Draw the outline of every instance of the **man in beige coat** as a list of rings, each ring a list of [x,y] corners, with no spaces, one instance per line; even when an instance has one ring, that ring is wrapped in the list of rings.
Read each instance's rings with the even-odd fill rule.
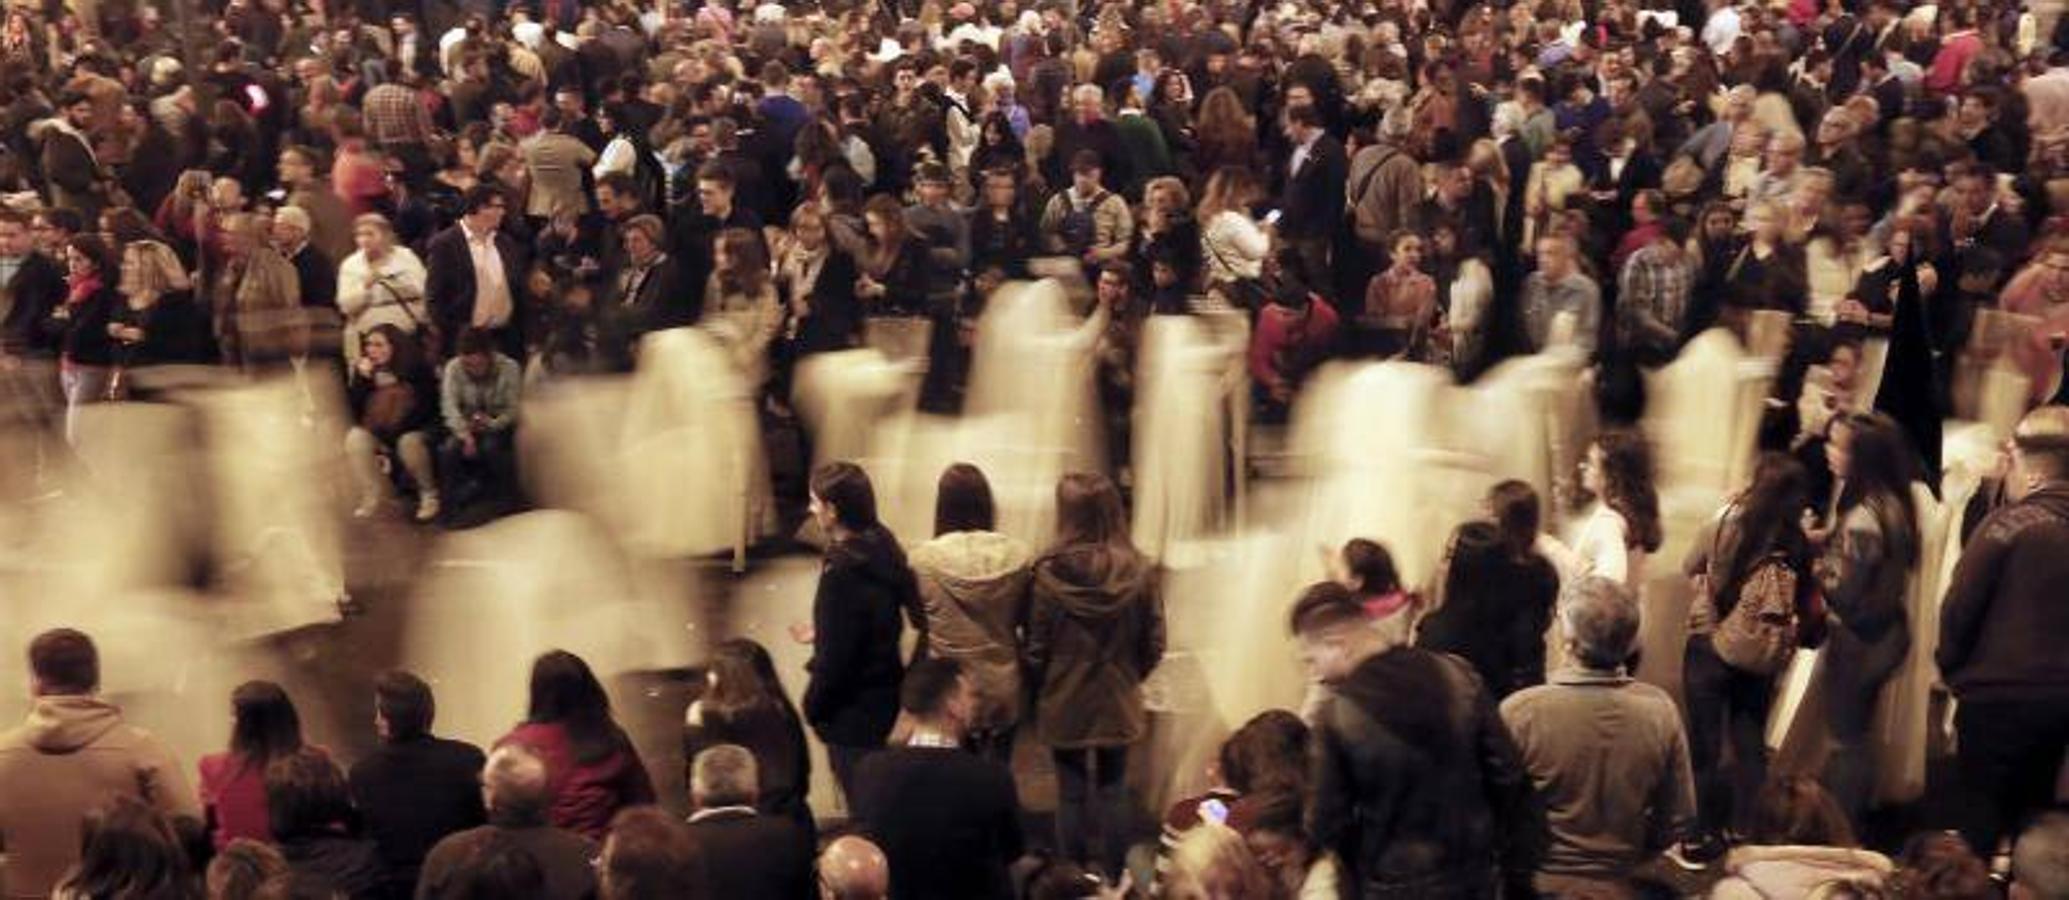
[[[197,827],[201,816],[198,800],[169,749],[152,734],[123,722],[120,708],[96,696],[99,680],[99,658],[90,637],[71,629],[58,629],[38,635],[28,647],[34,705],[25,723],[0,737],[0,853],[5,853],[5,869],[0,871],[0,898],[46,898],[78,857],[82,817],[119,796],[133,796],[149,804],[181,826]]]

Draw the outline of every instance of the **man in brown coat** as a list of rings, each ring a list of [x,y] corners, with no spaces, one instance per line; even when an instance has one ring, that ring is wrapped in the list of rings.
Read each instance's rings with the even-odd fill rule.
[[[176,822],[198,827],[201,808],[171,751],[152,734],[123,722],[119,708],[95,695],[100,681],[97,651],[89,637],[71,629],[57,629],[37,636],[28,647],[34,705],[25,724],[0,737],[0,852],[6,855],[5,871],[0,873],[0,894],[9,900],[46,897],[77,858],[82,817],[116,797],[131,796],[146,802]]]

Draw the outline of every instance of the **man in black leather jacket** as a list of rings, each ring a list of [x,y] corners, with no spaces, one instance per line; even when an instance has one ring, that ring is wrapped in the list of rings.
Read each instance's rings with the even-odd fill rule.
[[[1310,673],[1328,689],[1314,717],[1314,777],[1309,832],[1321,846],[1334,850],[1348,871],[1346,896],[1369,900],[1385,898],[1493,898],[1507,885],[1509,896],[1529,896],[1530,878],[1547,831],[1514,742],[1471,666],[1454,657],[1399,645],[1372,626],[1352,593],[1333,582],[1310,586],[1295,605],[1290,620]]]

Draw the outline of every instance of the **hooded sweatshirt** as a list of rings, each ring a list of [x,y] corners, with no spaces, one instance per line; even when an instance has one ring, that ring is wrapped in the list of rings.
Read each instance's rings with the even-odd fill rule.
[[[1037,685],[1037,722],[1042,741],[1056,749],[1125,746],[1143,737],[1147,723],[1140,684],[1159,663],[1165,648],[1165,622],[1155,566],[1138,553],[1099,546],[1076,546],[1055,551],[1034,563],[1032,605],[1026,637],[1028,664]]]
[[[910,560],[918,582],[929,653],[959,661],[972,675],[981,699],[976,725],[985,730],[1009,726],[1021,717],[1021,686],[1018,631],[1027,617],[1031,554],[1022,540],[990,531],[961,531],[939,536],[916,549]]]
[[[78,859],[80,822],[87,813],[122,795],[138,798],[169,817],[201,818],[198,801],[171,752],[154,735],[124,723],[118,706],[93,696],[49,696],[38,698],[24,724],[0,737],[0,851],[6,854],[4,894],[5,898],[46,898],[67,869]]]
[[[903,626],[901,615],[918,605],[912,572],[892,532],[880,526],[845,535],[829,546],[813,606],[814,643],[803,707],[803,715],[826,744],[853,747],[881,746],[896,719],[903,667],[898,655]]]
[[[2069,626],[2069,548],[2069,485],[2050,484],[1990,514],[1975,530],[1954,571],[1942,609],[1937,659],[1943,677],[1959,699],[1975,702],[2069,699],[2069,660],[2057,643]]]

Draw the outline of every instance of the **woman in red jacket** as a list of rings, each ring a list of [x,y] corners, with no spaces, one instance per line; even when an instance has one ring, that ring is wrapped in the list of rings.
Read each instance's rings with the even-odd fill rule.
[[[547,765],[551,804],[549,818],[552,825],[601,841],[608,831],[611,819],[622,808],[655,802],[655,793],[648,773],[625,731],[613,720],[609,699],[586,662],[571,653],[555,649],[537,658],[531,672],[529,709],[526,720],[498,742],[497,746],[514,743],[531,748]]]

